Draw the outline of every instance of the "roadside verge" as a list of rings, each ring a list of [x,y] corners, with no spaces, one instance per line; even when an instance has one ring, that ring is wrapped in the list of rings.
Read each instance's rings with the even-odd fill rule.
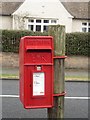
[[[88,81],[88,71],[85,69],[65,69],[65,81]],[[19,68],[15,68],[14,66],[14,68],[8,67],[4,68],[6,67],[2,68],[2,73],[1,71],[0,78],[3,79],[8,79],[12,80],[13,79],[18,80],[19,78]]]

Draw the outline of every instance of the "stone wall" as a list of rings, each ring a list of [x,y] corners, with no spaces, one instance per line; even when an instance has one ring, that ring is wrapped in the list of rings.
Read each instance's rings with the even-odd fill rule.
[[[70,68],[71,69],[75,68],[76,69],[87,69],[88,67],[88,57],[80,56],[68,56],[65,60],[65,68]],[[0,53],[0,65],[2,65],[2,67],[19,67],[19,54],[11,53]]]

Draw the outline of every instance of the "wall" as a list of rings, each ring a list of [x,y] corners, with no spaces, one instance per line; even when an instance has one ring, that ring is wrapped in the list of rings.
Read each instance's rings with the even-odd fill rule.
[[[83,56],[68,56],[65,60],[65,68],[72,69],[88,69],[88,59],[90,58]],[[0,51],[0,63],[2,66],[3,67],[19,67],[19,54],[15,53],[11,53],[7,52],[9,53],[3,52],[1,53]]]
[[[60,17],[59,20],[59,24],[61,25],[65,25],[65,29],[66,33],[71,33],[72,31],[72,18],[64,17],[61,22],[60,18],[61,19]]]
[[[73,19],[72,24],[72,32],[82,32],[82,22],[86,22],[85,23],[89,21],[87,20],[77,20]]]
[[[59,24],[61,25],[65,25],[66,27],[66,31],[67,33],[74,32],[82,32],[82,22],[88,22],[88,20],[77,20],[73,19],[72,21],[72,18],[68,18],[64,17],[66,18],[59,18]],[[0,29],[12,29],[12,21],[13,23],[12,17],[8,16],[0,16]]]
[[[68,18],[66,15],[64,18],[60,18],[60,16],[58,16],[58,23],[56,24],[64,25],[65,27],[66,33],[71,33],[72,31],[72,18]],[[13,29],[19,30],[20,29],[21,30],[28,29],[28,18],[25,18],[25,22],[23,24],[23,21],[20,22],[21,17],[18,22],[18,19],[17,18],[16,20],[14,16],[14,20]],[[36,17],[33,19],[40,19],[41,20],[46,18],[40,18]],[[48,18],[46,19],[50,20],[52,19]],[[49,22],[47,25],[51,25]],[[55,18],[54,17],[54,19],[55,19]],[[43,23],[42,24],[43,26]],[[40,23],[40,25],[41,25],[41,24]]]
[[[8,30],[12,29],[12,17],[10,16],[0,16],[0,29],[8,29]]]

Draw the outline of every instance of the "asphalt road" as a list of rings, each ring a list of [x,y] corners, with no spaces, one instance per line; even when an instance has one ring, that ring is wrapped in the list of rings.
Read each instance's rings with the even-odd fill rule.
[[[64,118],[88,118],[88,105],[89,101],[86,99],[72,99],[71,97],[87,97],[88,95],[88,87],[90,83],[84,82],[66,82],[65,85],[65,91],[67,92],[66,97],[70,97],[71,98],[65,98],[65,105]],[[20,98],[3,97],[2,100],[2,117],[5,118],[47,118],[47,109],[24,109],[19,99]],[[17,80],[3,80],[2,85],[2,94],[5,95],[18,95],[19,93],[19,81]],[[1,96],[0,98],[1,100]]]

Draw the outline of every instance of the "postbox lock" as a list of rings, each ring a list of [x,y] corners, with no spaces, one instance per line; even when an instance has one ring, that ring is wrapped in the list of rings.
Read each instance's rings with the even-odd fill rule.
[[[42,67],[40,66],[36,66],[37,71],[41,71]]]

